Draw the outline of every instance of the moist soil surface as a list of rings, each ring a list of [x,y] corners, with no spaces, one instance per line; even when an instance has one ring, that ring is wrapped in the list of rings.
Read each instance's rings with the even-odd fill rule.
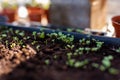
[[[26,31],[9,29],[1,28],[0,31],[0,80],[120,80],[120,73],[119,75],[120,67],[120,51],[119,47],[114,46],[104,45],[104,43],[94,39],[88,40],[90,39],[82,39],[77,41],[73,41],[73,37],[68,35],[68,36],[64,35],[60,33],[56,34],[46,34],[43,32],[38,33],[34,32],[31,33]]]

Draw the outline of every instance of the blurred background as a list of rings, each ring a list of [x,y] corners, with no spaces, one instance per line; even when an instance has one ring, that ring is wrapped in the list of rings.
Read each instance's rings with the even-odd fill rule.
[[[50,25],[60,26],[76,28],[80,28],[80,29],[89,31],[98,32],[102,32],[107,33],[107,36],[114,36],[114,29],[111,23],[111,19],[112,17],[120,14],[120,11],[118,10],[120,6],[120,4],[119,6],[120,0],[0,0],[0,21],[10,23],[14,25],[21,25],[26,27],[33,26],[38,26],[43,25],[41,26],[46,26],[50,27]]]

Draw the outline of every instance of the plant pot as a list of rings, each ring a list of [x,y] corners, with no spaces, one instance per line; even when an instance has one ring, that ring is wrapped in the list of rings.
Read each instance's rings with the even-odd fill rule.
[[[112,24],[115,30],[115,33],[117,38],[120,38],[120,16],[114,16],[112,19]]]
[[[16,11],[16,10],[9,8],[4,8],[3,11],[3,16],[4,14],[7,18],[8,16],[8,22],[10,22],[10,23],[14,21],[15,21]]]
[[[29,15],[29,17],[30,21],[34,21],[39,22],[41,21],[41,16],[44,12],[42,8],[36,7],[27,7]]]

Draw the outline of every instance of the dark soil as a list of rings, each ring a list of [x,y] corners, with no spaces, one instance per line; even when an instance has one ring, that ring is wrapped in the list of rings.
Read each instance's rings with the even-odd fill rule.
[[[1,28],[0,31],[0,80],[120,80],[120,73],[119,75],[120,67],[120,51],[119,47],[112,46],[101,44],[103,43],[93,39],[92,40],[86,39],[88,40],[82,39],[79,41],[73,41],[71,36],[67,36],[59,33],[59,35],[53,34],[48,34],[50,35],[45,34],[42,32],[38,33],[34,32],[32,33],[24,31],[8,29],[5,29]],[[65,36],[61,38],[62,37],[60,35]],[[94,65],[97,64],[97,67]]]

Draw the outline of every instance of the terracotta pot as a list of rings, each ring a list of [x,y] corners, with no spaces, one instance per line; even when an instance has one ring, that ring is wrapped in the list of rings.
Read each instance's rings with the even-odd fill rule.
[[[5,8],[4,10],[3,8],[3,13],[6,17],[7,15],[8,21],[8,22],[12,22],[15,21],[16,10],[9,8]]]
[[[114,16],[112,19],[112,24],[115,30],[115,33],[117,38],[120,38],[120,16]]]
[[[43,10],[41,8],[37,7],[27,7],[29,15],[30,22],[31,21],[35,21],[40,22],[41,20],[41,15],[43,14]]]

